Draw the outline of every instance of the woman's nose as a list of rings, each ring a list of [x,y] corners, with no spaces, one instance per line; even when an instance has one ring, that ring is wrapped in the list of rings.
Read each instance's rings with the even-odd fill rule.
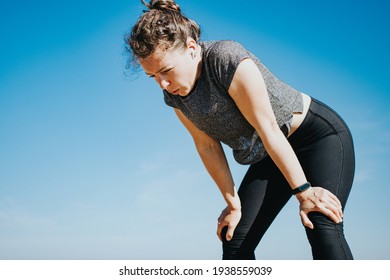
[[[167,88],[170,84],[168,80],[164,79],[161,79],[159,82],[161,88],[163,89],[167,89]]]

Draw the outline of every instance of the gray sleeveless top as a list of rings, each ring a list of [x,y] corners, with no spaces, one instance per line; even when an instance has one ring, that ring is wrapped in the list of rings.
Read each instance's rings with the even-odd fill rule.
[[[283,133],[287,136],[291,127],[293,112],[303,112],[303,101],[301,93],[280,80],[274,75],[251,53],[238,43],[233,41],[212,41],[201,43],[202,49],[202,67],[200,77],[190,94],[185,97],[171,94],[164,90],[164,99],[166,104],[179,110],[194,124],[208,135],[232,148],[235,160],[241,164],[253,164],[264,158],[267,153],[258,134],[244,117],[229,94],[228,90],[236,70],[241,61],[246,58],[252,59],[259,68],[263,76],[277,122]]]

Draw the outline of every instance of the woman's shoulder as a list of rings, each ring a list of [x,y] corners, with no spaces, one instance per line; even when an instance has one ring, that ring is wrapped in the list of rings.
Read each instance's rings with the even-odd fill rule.
[[[206,76],[210,76],[216,79],[212,81],[217,81],[226,89],[228,89],[238,65],[246,58],[251,57],[250,53],[239,43],[235,41],[231,40],[223,40],[219,41],[214,41],[204,42],[203,45],[204,52],[203,59],[203,65],[202,71]]]

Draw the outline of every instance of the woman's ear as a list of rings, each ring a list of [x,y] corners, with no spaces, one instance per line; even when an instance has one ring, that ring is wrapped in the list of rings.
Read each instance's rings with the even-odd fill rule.
[[[196,39],[195,41],[192,37],[188,37],[187,40],[187,48],[191,49],[189,50],[195,52],[196,52],[198,44],[197,45]]]

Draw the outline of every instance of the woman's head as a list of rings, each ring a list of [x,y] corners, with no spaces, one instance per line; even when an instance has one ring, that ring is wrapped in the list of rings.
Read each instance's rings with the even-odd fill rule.
[[[142,1],[148,8],[133,27],[130,34],[126,38],[126,42],[132,58],[132,62],[136,66],[141,65],[146,74],[155,79],[161,88],[166,90],[172,94],[185,96],[191,91],[200,75],[201,56],[200,53],[201,48],[198,44],[200,33],[199,26],[193,21],[183,15],[178,5],[172,0],[151,0],[149,4]]]
[[[132,29],[130,34],[126,38],[126,44],[128,45],[128,49],[133,57],[133,62],[137,62],[137,60],[146,58],[158,49],[162,51],[165,51],[169,49],[185,48],[186,46],[188,36],[198,42],[200,38],[200,28],[196,23],[182,14],[179,5],[172,0],[151,0],[148,5],[144,0],[141,1],[147,8]]]

